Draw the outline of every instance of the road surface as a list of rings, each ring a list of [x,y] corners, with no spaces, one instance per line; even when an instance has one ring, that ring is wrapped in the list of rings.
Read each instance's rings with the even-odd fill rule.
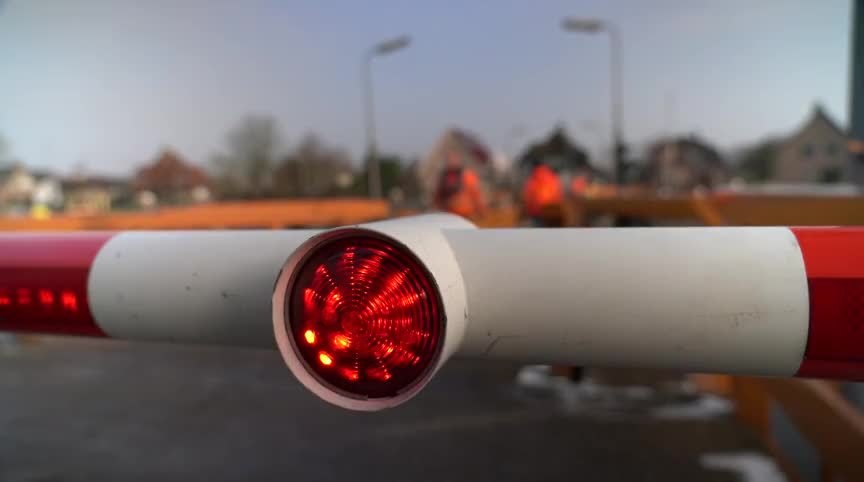
[[[762,451],[755,437],[722,413],[712,416],[688,414],[686,406],[648,400],[637,390],[633,402],[580,400],[586,394],[571,390],[564,396],[547,388],[522,389],[512,382],[518,367],[467,361],[451,362],[417,399],[390,411],[371,414],[347,412],[320,402],[295,382],[276,351],[142,344],[111,341],[53,338],[0,346],[0,480],[5,481],[314,481],[539,481],[742,480],[735,471],[706,468],[705,457],[744,452],[757,455]]]

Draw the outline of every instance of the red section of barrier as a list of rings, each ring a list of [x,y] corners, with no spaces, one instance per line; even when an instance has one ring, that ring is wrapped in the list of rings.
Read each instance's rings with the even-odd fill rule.
[[[11,331],[94,336],[106,336],[95,322],[89,308],[87,288],[89,273],[94,258],[113,233],[60,233],[54,234],[0,234],[0,331]]]
[[[804,260],[808,281],[810,312],[809,335],[804,359],[797,376],[864,380],[864,228],[838,228],[792,228],[800,246]]]

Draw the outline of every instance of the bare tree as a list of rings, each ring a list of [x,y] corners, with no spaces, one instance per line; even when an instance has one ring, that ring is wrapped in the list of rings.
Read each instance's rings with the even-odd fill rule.
[[[226,151],[215,156],[213,162],[219,182],[224,194],[230,197],[256,198],[270,196],[273,191],[273,176],[282,145],[282,140],[277,121],[269,116],[248,116],[226,135]]]
[[[745,147],[738,154],[738,161],[737,170],[739,175],[752,182],[765,182],[771,180],[774,174],[774,167],[781,143],[779,139],[769,138]]]
[[[348,154],[343,150],[329,145],[313,134],[308,134],[303,138],[295,149],[281,162],[275,177],[279,194],[287,196],[318,196],[330,194],[342,189],[347,188],[351,181],[351,168]]]

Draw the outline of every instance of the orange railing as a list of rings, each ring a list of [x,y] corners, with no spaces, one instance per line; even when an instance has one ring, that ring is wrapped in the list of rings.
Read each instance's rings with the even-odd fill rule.
[[[737,226],[774,225],[864,225],[864,196],[809,196],[716,194],[718,195],[661,197],[649,195],[627,196],[609,196],[577,199],[572,206],[577,212],[588,214],[610,214],[655,220],[700,222],[706,225],[733,225]]]
[[[27,218],[0,218],[0,231],[57,231],[80,230],[145,230],[168,229],[274,229],[300,227],[323,227],[352,224],[390,217],[391,211],[387,202],[367,199],[318,199],[314,200],[289,200],[211,203],[146,211],[85,216],[63,215],[42,220]]]

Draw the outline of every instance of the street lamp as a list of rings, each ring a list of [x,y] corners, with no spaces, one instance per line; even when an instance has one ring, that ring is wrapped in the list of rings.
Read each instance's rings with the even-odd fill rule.
[[[611,123],[615,177],[616,182],[620,185],[624,183],[624,171],[623,167],[624,147],[622,136],[622,108],[620,42],[619,31],[613,23],[597,19],[575,18],[564,18],[561,24],[564,31],[571,32],[595,34],[593,33],[605,32],[609,35],[610,47],[610,79]]]
[[[375,57],[389,54],[406,47],[410,44],[410,37],[403,35],[377,44],[364,56],[364,74],[366,98],[367,165],[368,190],[370,197],[377,199],[382,197],[381,175],[377,151],[372,74],[372,61]]]

